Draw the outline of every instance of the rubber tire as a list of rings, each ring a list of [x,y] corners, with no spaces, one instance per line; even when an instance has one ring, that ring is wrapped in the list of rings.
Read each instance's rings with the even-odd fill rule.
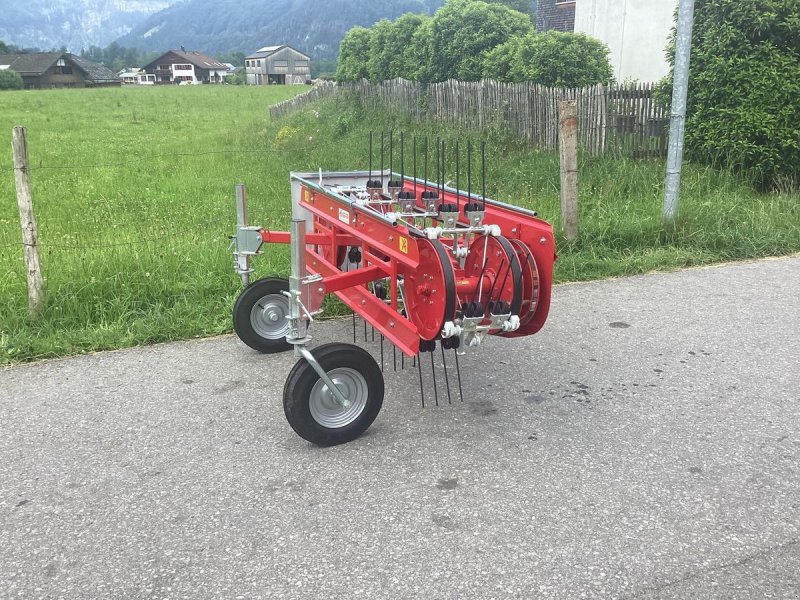
[[[329,343],[318,347],[310,351],[327,373],[337,368],[349,368],[359,372],[366,381],[368,393],[366,405],[360,415],[352,422],[341,428],[330,428],[320,425],[311,414],[309,406],[310,393],[320,377],[306,359],[300,359],[295,365],[286,380],[283,397],[285,415],[292,429],[302,438],[316,445],[326,447],[349,442],[359,437],[375,420],[382,406],[384,395],[384,383],[382,371],[375,360],[368,352],[357,346],[341,343]]]
[[[266,338],[260,335],[253,329],[250,320],[252,310],[256,303],[266,296],[275,295],[289,290],[288,280],[279,278],[268,277],[251,282],[241,293],[237,299],[233,308],[233,328],[240,340],[250,347],[260,352],[269,354],[287,351],[293,347],[284,338],[274,339]]]

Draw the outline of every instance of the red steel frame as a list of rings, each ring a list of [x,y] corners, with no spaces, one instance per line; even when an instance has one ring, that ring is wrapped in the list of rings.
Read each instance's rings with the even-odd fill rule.
[[[417,355],[420,339],[416,326],[398,311],[398,292],[396,282],[399,275],[419,267],[419,254],[416,241],[420,234],[419,230],[411,230],[401,222],[393,223],[376,211],[353,203],[308,180],[301,180],[299,205],[312,216],[313,229],[306,233],[306,262],[309,273],[322,275],[325,292],[332,293],[371,324],[408,356]],[[518,330],[504,335],[511,336],[529,335],[541,330],[549,311],[555,248],[552,226],[530,212],[487,199],[485,203],[484,224],[498,224],[506,238],[520,240],[531,250],[538,270],[539,282],[538,302],[532,319]],[[424,209],[420,196],[423,191],[436,191],[440,193],[439,201],[458,205],[461,222],[467,224],[462,212],[467,202],[483,201],[480,197],[447,188],[442,189],[416,180],[417,207]],[[340,248],[358,247],[362,254],[362,268],[342,272],[335,258]],[[366,284],[388,277],[391,284],[387,303],[373,294]],[[290,243],[290,233],[262,230],[261,237],[264,243]],[[415,181],[410,178],[403,178],[403,190],[415,192]],[[456,269],[456,281],[464,282],[463,270]]]

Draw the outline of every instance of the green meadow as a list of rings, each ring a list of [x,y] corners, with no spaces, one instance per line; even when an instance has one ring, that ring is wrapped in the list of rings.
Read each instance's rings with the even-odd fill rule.
[[[487,141],[487,195],[536,210],[559,228],[558,156],[530,150],[504,131],[466,132],[437,125],[411,122],[399,115],[363,111],[346,99],[323,102],[277,123],[270,123],[266,108],[307,88],[216,86],[172,86],[139,88],[5,92],[0,95],[0,174],[0,364],[221,333],[231,331],[230,310],[240,287],[228,248],[235,227],[234,184],[247,184],[251,224],[286,229],[290,215],[289,170],[347,170],[366,168],[368,131],[405,131],[407,137],[442,136],[448,144]],[[759,195],[734,175],[691,164],[685,165],[680,219],[673,231],[662,228],[663,162],[580,157],[581,236],[570,245],[558,238],[557,281],[583,280],[800,251],[800,195]],[[32,189],[39,228],[46,293],[45,309],[35,320],[27,317],[27,297],[11,158],[11,128],[19,124],[28,128]],[[259,274],[288,272],[288,249],[274,246],[254,263]]]

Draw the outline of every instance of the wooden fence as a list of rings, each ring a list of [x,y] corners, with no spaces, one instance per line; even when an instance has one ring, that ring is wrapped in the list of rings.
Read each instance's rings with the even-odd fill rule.
[[[270,108],[270,116],[277,118],[295,110],[314,100],[349,90],[365,107],[386,109],[402,112],[418,120],[431,119],[455,124],[467,128],[507,128],[523,138],[533,147],[554,151],[558,149],[558,107],[561,100],[577,100],[579,141],[584,150],[596,155],[610,152],[630,156],[660,156],[666,153],[669,116],[663,107],[657,105],[653,98],[654,84],[599,86],[576,89],[549,88],[531,83],[508,84],[490,80],[474,82],[447,81],[427,86],[401,79],[377,83],[365,81],[339,85],[329,84],[313,89],[308,93]]]

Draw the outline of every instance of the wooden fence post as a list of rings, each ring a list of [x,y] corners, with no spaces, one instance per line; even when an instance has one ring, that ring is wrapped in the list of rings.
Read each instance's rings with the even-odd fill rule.
[[[573,100],[560,101],[559,110],[559,142],[560,156],[562,225],[566,239],[571,241],[576,239],[578,235],[578,162],[577,139],[577,103]]]
[[[28,163],[26,131],[25,127],[14,127],[12,137],[13,164],[22,233],[24,259],[27,275],[29,306],[29,313],[32,317],[40,311],[43,301],[43,282],[38,247],[38,238],[37,227],[33,209]]]

